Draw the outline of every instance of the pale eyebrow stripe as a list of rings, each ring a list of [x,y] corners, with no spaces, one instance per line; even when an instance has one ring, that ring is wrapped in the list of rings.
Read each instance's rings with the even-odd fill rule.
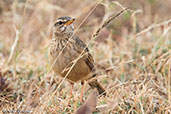
[[[58,20],[54,23],[57,23],[61,21],[63,22],[67,22],[67,20],[63,20],[61,19],[59,20]]]

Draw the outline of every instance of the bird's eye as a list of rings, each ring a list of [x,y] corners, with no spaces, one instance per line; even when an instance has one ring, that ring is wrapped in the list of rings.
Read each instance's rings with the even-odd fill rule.
[[[53,25],[56,26],[63,24],[63,22],[61,21],[57,22]]]
[[[64,22],[60,21],[57,23],[61,25],[61,24]]]

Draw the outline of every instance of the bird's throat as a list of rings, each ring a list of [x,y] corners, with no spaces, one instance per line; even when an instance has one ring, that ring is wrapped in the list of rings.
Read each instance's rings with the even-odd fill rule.
[[[60,40],[67,40],[73,36],[73,33],[60,33],[56,32],[53,34],[53,38]]]

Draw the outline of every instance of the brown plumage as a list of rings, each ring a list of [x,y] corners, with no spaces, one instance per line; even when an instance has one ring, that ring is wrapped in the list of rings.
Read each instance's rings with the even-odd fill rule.
[[[74,28],[73,23],[75,19],[70,18],[72,17],[64,16],[66,17],[62,17],[58,18],[54,24],[53,29],[53,37],[50,45],[49,58],[51,65],[53,65],[52,68],[56,74],[62,77],[64,77],[67,75],[66,79],[70,81],[71,83],[80,82],[78,81],[84,82],[84,80],[88,80],[95,76],[96,75],[95,72],[94,62],[92,57],[88,49],[83,41],[78,38],[80,37],[78,37],[73,34],[74,30]],[[94,79],[89,82],[88,82],[92,89],[93,88],[97,88],[99,94],[105,93],[105,92],[104,88],[100,85],[96,79]]]

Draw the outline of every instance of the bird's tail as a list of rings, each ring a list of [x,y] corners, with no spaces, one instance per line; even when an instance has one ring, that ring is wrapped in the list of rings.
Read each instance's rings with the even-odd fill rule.
[[[101,95],[101,94],[105,96],[106,94],[105,90],[100,84],[97,80],[93,80],[89,82],[88,83],[92,89],[96,88],[99,94]]]

